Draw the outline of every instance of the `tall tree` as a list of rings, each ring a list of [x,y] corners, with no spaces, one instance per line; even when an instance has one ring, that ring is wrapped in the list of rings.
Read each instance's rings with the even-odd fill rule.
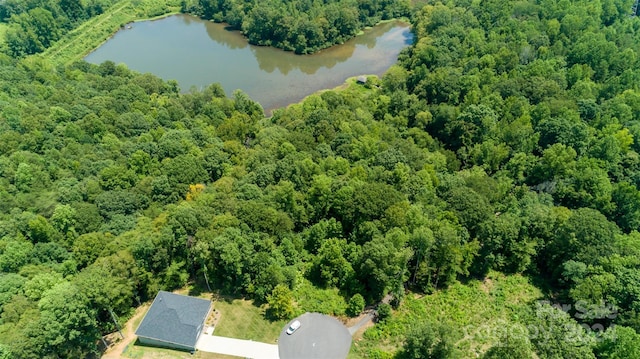
[[[273,290],[271,294],[267,297],[267,301],[269,305],[268,313],[275,319],[289,319],[293,317],[294,313],[293,300],[293,296],[289,288],[285,285],[279,284]]]
[[[43,298],[39,301],[40,317],[39,322],[40,328],[48,328],[40,335],[45,341],[45,350],[41,355],[57,355],[61,357],[81,357],[94,352],[96,348],[96,342],[99,338],[96,319],[96,311],[89,306],[88,298],[80,289],[68,282],[64,282],[55,286],[44,294]]]
[[[444,324],[439,324],[425,322],[418,323],[410,329],[407,335],[400,357],[408,359],[442,359],[453,358],[456,352],[452,337],[452,329]]]

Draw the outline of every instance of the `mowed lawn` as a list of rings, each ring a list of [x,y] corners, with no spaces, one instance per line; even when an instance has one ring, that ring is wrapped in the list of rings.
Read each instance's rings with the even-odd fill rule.
[[[281,330],[287,323],[287,321],[270,321],[264,318],[264,309],[255,306],[252,301],[239,299],[227,300],[224,299],[214,302],[214,309],[221,312],[221,317],[214,331],[214,335],[241,339],[245,339],[272,344],[275,344]]]
[[[169,349],[144,346],[136,343],[128,346],[126,351],[121,355],[125,358],[138,359],[236,359],[240,357],[197,351],[193,356],[191,353],[187,352]]]
[[[213,335],[242,339],[247,339],[276,345],[276,340],[287,321],[270,321],[264,318],[264,309],[254,305],[253,301],[241,299],[222,299],[213,303],[213,308],[221,313],[220,318]],[[194,356],[187,352],[168,349],[151,347],[142,345],[137,340],[127,346],[122,354],[123,358],[140,359],[234,359],[237,357],[197,351]],[[143,317],[141,316],[133,321],[133,328],[137,328]]]

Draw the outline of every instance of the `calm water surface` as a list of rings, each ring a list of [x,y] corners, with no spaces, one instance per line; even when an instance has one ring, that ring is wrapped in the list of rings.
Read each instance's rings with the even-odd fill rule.
[[[274,48],[249,45],[246,40],[239,32],[226,30],[224,24],[217,24],[186,15],[175,15],[160,20],[132,23],[132,28],[120,30],[108,41],[86,57],[86,61],[98,64],[108,60],[125,64],[131,69],[141,72],[151,72],[165,79],[177,80],[182,90],[187,91],[192,87],[201,88],[216,82],[220,83],[229,95],[236,89],[241,89],[268,110],[280,107],[295,102],[316,91],[337,86],[349,77],[364,74],[383,74],[397,59],[398,53],[413,41],[408,25],[400,22],[391,22],[378,25],[344,44],[324,50],[312,55],[297,55]]]

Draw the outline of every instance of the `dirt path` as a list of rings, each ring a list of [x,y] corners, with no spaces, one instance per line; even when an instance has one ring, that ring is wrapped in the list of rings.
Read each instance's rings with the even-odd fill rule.
[[[375,317],[375,310],[374,312],[373,310],[368,313],[364,315],[360,321],[354,325],[348,328],[349,333],[353,336],[360,329],[364,326],[369,324],[370,322],[372,323]]]
[[[360,320],[355,324],[349,327],[348,326],[349,333],[353,336],[362,328],[372,325],[376,317],[377,313],[375,309],[372,309],[362,316]],[[392,298],[388,293],[379,304],[382,303],[389,304]]]
[[[121,358],[122,353],[128,344],[132,342],[136,337],[134,333],[135,329],[134,324],[137,320],[139,318],[145,314],[149,306],[150,305],[146,304],[142,306],[137,308],[134,314],[131,319],[127,321],[123,330],[124,339],[120,340],[117,344],[111,347],[103,354],[102,359],[117,359]],[[116,333],[117,338],[120,338],[119,334]]]

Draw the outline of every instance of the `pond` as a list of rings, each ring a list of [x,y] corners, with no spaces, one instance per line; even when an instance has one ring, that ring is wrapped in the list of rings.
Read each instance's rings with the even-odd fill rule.
[[[366,74],[381,75],[395,62],[400,51],[412,43],[413,37],[407,24],[398,21],[382,23],[341,45],[334,46],[311,55],[299,55],[273,48],[249,45],[246,39],[239,32],[226,30],[225,25],[202,20],[188,15],[174,15],[158,20],[138,22],[119,31],[110,39],[87,56],[84,60],[97,64],[110,60],[116,63],[124,63],[131,69],[141,72],[149,72],[168,80],[177,80],[183,92],[193,87],[200,89],[212,83],[220,83],[229,96],[235,89],[240,89],[262,105],[267,111],[299,101],[306,96],[322,89],[332,88],[343,83],[346,78]]]

